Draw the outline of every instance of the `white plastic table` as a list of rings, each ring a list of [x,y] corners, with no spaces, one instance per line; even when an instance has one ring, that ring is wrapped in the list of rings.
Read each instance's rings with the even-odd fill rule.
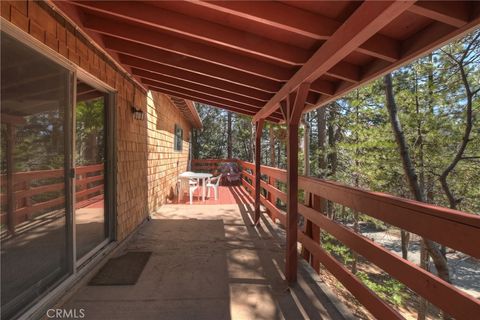
[[[178,176],[181,178],[189,179],[193,179],[197,180],[198,184],[202,179],[202,200],[205,201],[206,191],[206,179],[210,178],[214,175],[207,173],[202,173],[188,172],[184,172]]]

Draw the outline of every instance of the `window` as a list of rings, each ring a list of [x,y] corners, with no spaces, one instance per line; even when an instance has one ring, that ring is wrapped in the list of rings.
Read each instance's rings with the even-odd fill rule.
[[[183,143],[183,129],[177,124],[175,124],[174,135],[174,150],[177,151],[182,151]]]

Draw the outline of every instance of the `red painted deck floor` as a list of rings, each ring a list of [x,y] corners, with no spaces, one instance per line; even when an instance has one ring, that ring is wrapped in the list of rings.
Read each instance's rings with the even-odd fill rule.
[[[249,202],[247,203],[253,203],[253,200],[246,190],[240,186],[219,186],[219,196],[218,200],[214,200],[213,188],[211,191],[210,198],[206,197],[205,201],[202,201],[201,193],[203,189],[199,188],[195,191],[192,205],[216,205],[233,204]],[[189,204],[189,195],[187,191],[181,201],[178,201],[176,198],[171,204]]]

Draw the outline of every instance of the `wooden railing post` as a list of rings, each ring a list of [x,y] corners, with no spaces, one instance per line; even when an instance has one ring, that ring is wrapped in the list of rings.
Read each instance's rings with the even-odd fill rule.
[[[314,194],[312,194],[311,203],[311,207],[322,214],[325,214],[326,210],[326,200]],[[320,227],[316,224],[312,222],[311,237],[317,244],[321,245]],[[317,256],[313,255],[312,256],[311,261],[311,265],[313,269],[317,272],[319,272],[320,266],[320,264]]]
[[[310,83],[302,83],[299,87],[295,95],[293,102],[288,94],[286,103],[281,104],[287,123],[287,134],[288,138],[287,143],[287,208],[286,231],[286,266],[285,275],[288,283],[292,283],[297,280],[298,258],[297,246],[298,228],[298,156],[299,146],[298,131],[300,119],[303,112],[308,91],[310,87]]]
[[[254,224],[257,225],[260,220],[260,193],[261,189],[260,185],[261,175],[261,139],[264,121],[265,120],[261,119],[256,122],[255,139],[255,179],[254,188],[255,193],[254,216]]]

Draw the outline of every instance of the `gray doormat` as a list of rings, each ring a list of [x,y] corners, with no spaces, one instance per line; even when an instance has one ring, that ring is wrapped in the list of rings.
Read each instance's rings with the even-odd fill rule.
[[[119,257],[112,258],[107,262],[91,280],[88,285],[93,286],[103,286],[126,285],[135,285],[149,259],[152,252],[129,252]]]

